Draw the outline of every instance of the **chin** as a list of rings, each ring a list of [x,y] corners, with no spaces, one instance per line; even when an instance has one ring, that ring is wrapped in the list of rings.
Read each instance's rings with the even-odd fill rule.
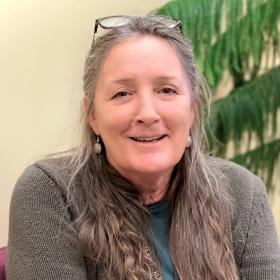
[[[168,171],[173,169],[176,164],[176,163],[167,162],[165,163],[161,161],[160,162],[151,160],[147,161],[142,161],[140,165],[138,164],[133,165],[133,163],[130,167],[130,169],[135,171],[136,172],[146,174],[157,174],[159,173]]]

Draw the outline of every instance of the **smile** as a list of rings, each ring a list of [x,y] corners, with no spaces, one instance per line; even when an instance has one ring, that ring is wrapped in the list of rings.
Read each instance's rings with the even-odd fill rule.
[[[130,137],[130,139],[131,139],[138,142],[154,142],[159,141],[168,135],[161,135],[159,136],[143,137]]]

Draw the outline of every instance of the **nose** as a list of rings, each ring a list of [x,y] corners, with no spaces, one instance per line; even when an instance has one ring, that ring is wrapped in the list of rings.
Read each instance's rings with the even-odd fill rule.
[[[146,94],[142,96],[139,96],[138,104],[138,108],[136,116],[136,119],[137,123],[141,123],[146,125],[149,126],[156,122],[160,119],[160,117],[157,111],[156,101],[152,94],[150,95]]]

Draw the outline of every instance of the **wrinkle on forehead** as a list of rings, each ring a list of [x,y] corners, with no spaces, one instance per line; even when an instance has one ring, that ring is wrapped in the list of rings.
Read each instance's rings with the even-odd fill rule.
[[[161,77],[169,77],[175,79],[180,75],[190,88],[189,82],[179,57],[177,53],[167,40],[151,35],[135,35],[135,36],[127,38],[119,42],[111,48],[107,54],[101,67],[97,81],[106,73],[107,78],[112,82],[120,80],[130,79],[139,73],[137,67],[133,68],[134,65],[141,66],[146,70],[141,75],[145,74],[148,77],[160,78]],[[180,71],[175,71],[175,69],[180,69]],[[119,67],[120,64],[123,67]]]

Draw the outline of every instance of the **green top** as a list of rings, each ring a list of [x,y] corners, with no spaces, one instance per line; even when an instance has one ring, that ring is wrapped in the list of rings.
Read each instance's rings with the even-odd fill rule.
[[[170,256],[169,247],[168,235],[169,231],[169,211],[168,202],[166,199],[165,201],[160,201],[146,206],[150,214],[151,237],[151,241],[158,259],[160,266],[162,276],[166,280],[174,280],[174,269],[172,261]]]

